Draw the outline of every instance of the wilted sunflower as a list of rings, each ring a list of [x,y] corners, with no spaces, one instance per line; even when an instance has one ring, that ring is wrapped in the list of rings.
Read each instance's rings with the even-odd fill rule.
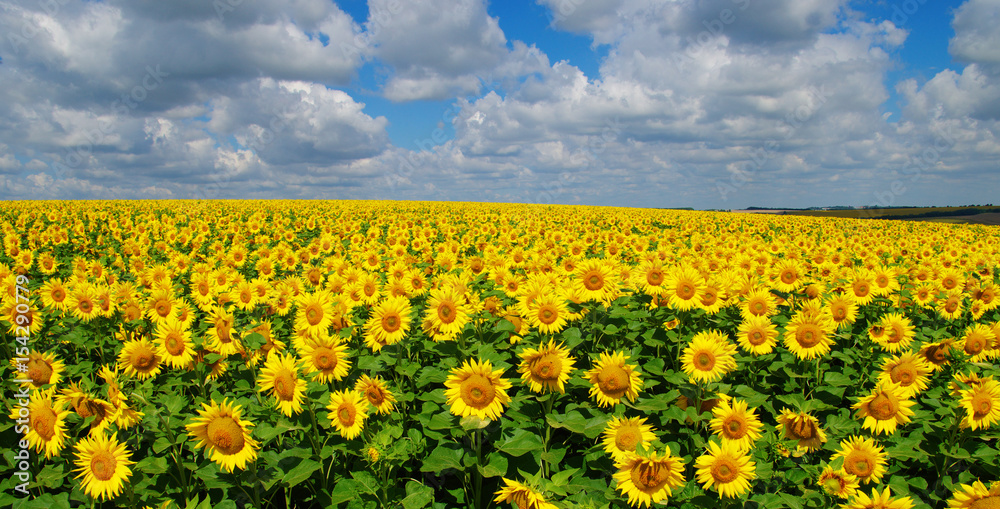
[[[635,454],[627,454],[614,464],[618,470],[612,477],[617,481],[616,489],[628,497],[629,505],[633,507],[648,507],[653,504],[657,504],[671,495],[673,490],[679,488],[685,481],[683,474],[684,463],[682,459],[672,455],[668,449],[662,457],[655,451],[648,456],[642,456]]]
[[[882,381],[878,385],[871,394],[862,399],[851,407],[858,410],[857,417],[863,420],[862,426],[876,434],[893,434],[898,426],[909,422],[914,413],[911,409],[915,402],[904,398],[905,391],[896,383]]]
[[[506,392],[512,385],[509,380],[502,378],[503,370],[493,370],[492,364],[488,361],[481,362],[475,359],[465,361],[461,367],[453,368],[445,383],[448,402],[452,414],[462,417],[475,416],[481,419],[488,419],[497,420],[503,412],[504,406],[510,403],[511,398]]]
[[[156,346],[146,338],[141,338],[126,342],[118,356],[119,368],[123,370],[125,374],[143,380],[156,376],[161,371],[161,358],[157,351]]]
[[[847,504],[841,504],[841,509],[910,509],[914,506],[911,497],[893,497],[890,488],[886,487],[881,494],[878,492],[877,488],[873,488],[871,498],[862,491],[858,490],[854,499]]]
[[[409,299],[405,297],[396,297],[392,296],[383,300],[372,308],[370,317],[365,324],[365,344],[374,352],[380,351],[383,346],[399,343],[406,335],[410,327],[410,318],[411,308]]]
[[[267,359],[261,373],[258,383],[260,392],[270,390],[280,411],[286,416],[300,413],[302,409],[302,403],[306,386],[306,381],[298,377],[298,368],[295,357],[290,354],[272,356]]]
[[[750,489],[750,481],[756,477],[755,470],[755,464],[749,456],[740,451],[736,444],[732,442],[720,445],[714,442],[708,442],[706,453],[699,457],[695,462],[697,479],[707,489],[713,487],[718,491],[720,500],[723,497],[736,498]]]
[[[948,507],[952,509],[990,509],[1000,506],[1000,482],[993,482],[989,490],[981,481],[977,480],[970,485],[965,484],[961,484],[958,490],[954,491],[951,498],[948,501]]]
[[[599,359],[593,368],[585,373],[584,377],[591,382],[592,386],[589,391],[590,397],[595,398],[600,407],[611,406],[618,403],[623,396],[634,402],[643,385],[640,375],[635,366],[626,363],[629,358],[622,352],[602,352]]]
[[[162,361],[175,368],[186,368],[191,364],[194,358],[194,350],[190,332],[178,318],[170,318],[157,324],[156,339],[156,350]]]
[[[523,382],[527,384],[531,390],[537,393],[552,392],[564,393],[564,385],[573,369],[575,359],[569,355],[569,350],[564,348],[562,344],[556,344],[554,340],[550,340],[547,345],[541,345],[538,349],[526,348],[519,355],[522,361],[519,365],[518,370],[522,375]]]
[[[841,448],[831,457],[831,461],[843,457],[843,469],[846,473],[856,476],[861,483],[879,483],[886,470],[887,456],[882,446],[877,443],[874,439],[857,436],[853,436],[841,442]]]
[[[817,480],[817,484],[828,494],[839,498],[846,499],[852,496],[856,493],[859,486],[857,477],[847,473],[842,469],[835,470],[830,466],[826,466],[820,475]]]
[[[688,374],[692,382],[700,382],[705,383],[717,381],[737,367],[735,359],[736,347],[729,342],[727,336],[723,333],[714,329],[697,333],[683,352],[681,359],[683,371]]]
[[[60,399],[53,400],[54,389],[32,391],[27,409],[29,419],[27,427],[27,433],[25,437],[30,445],[39,453],[44,453],[46,459],[58,456],[64,447],[66,437],[65,418],[71,412],[64,409],[64,401]],[[16,420],[23,417],[19,411],[19,407],[13,407],[10,416],[11,420]],[[15,427],[20,429],[22,424]]]
[[[119,443],[115,433],[109,437],[103,433],[99,433],[93,436],[81,439],[75,446],[77,479],[82,477],[81,486],[87,495],[96,499],[110,499],[115,497],[121,492],[123,485],[133,473],[129,467],[135,463],[130,460],[131,453],[126,447],[124,443]]]
[[[752,448],[755,441],[760,438],[763,425],[753,410],[748,408],[747,401],[733,399],[726,401],[720,401],[712,410],[713,418],[710,422],[710,426],[714,433],[719,436],[723,444],[734,443],[739,451],[746,451]]]
[[[827,440],[826,435],[820,426],[818,420],[813,416],[807,413],[797,413],[785,408],[777,418],[776,430],[782,434],[782,440],[797,440],[796,448],[811,452],[819,449]]]
[[[981,383],[961,391],[960,406],[965,410],[966,415],[962,422],[962,427],[968,427],[974,430],[989,428],[1000,421],[1000,382],[992,379],[983,379]]]
[[[615,462],[624,460],[630,454],[635,453],[639,445],[646,446],[656,439],[653,426],[645,424],[646,419],[637,417],[628,418],[618,417],[612,417],[608,422],[603,432],[603,438],[604,450],[610,454]]]
[[[503,478],[504,486],[499,489],[496,493],[495,503],[506,502],[516,509],[557,509],[554,505],[545,500],[543,494],[525,485],[518,482]]]
[[[394,396],[387,387],[384,380],[379,377],[371,378],[366,374],[362,374],[355,384],[354,390],[364,396],[370,405],[376,409],[380,415],[384,415],[389,414],[393,410],[396,400]]]
[[[252,423],[241,419],[241,405],[229,404],[227,398],[221,404],[214,401],[210,405],[203,403],[203,409],[199,410],[199,416],[186,426],[189,436],[198,440],[194,447],[198,448],[205,447],[210,459],[230,473],[236,468],[245,469],[248,462],[256,461],[259,444],[251,436]]]
[[[772,352],[776,343],[777,331],[776,327],[767,316],[748,315],[744,317],[739,327],[737,337],[737,342],[742,349],[753,355],[764,355]]]
[[[330,402],[327,406],[332,424],[338,431],[341,436],[349,440],[358,436],[363,429],[365,420],[368,416],[368,402],[363,396],[355,391],[344,390],[330,393]]]

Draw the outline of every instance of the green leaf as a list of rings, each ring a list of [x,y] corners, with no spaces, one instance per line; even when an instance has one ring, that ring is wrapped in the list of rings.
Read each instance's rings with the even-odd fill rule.
[[[439,473],[444,470],[450,468],[461,470],[462,468],[461,459],[463,455],[463,450],[457,444],[445,443],[437,446],[427,457],[424,461],[421,467],[421,472],[430,472]]]
[[[358,483],[351,479],[342,479],[336,483],[333,489],[330,493],[330,505],[337,505],[354,499],[359,495]]]
[[[322,468],[322,463],[309,458],[301,458],[299,462],[293,467],[285,471],[285,473],[282,477],[282,482],[290,487],[293,487],[310,478],[313,472]],[[279,464],[285,464],[286,460],[282,460]]]
[[[479,469],[480,474],[485,478],[505,476],[508,468],[508,460],[504,455],[496,453],[491,453],[486,457],[487,461],[486,465],[480,466]]]
[[[379,491],[379,481],[368,471],[361,470],[351,472],[351,476],[356,480],[364,493],[375,494]]]
[[[512,456],[517,457],[529,452],[543,448],[543,442],[540,437],[523,429],[516,429],[511,437],[498,446],[498,450],[506,453]]]
[[[571,468],[559,472],[555,474],[551,477],[551,482],[557,486],[563,486],[567,484],[570,477],[580,469],[576,468]]]
[[[415,481],[410,480],[406,485],[406,491],[407,495],[401,502],[404,509],[420,509],[426,507],[434,501],[434,490],[430,487]]]
[[[838,372],[825,372],[824,379],[825,383],[838,387],[849,387],[857,385],[857,381]]]
[[[247,348],[254,350],[258,349],[268,342],[267,341],[266,338],[261,334],[257,332],[253,332],[243,337],[243,341]]]

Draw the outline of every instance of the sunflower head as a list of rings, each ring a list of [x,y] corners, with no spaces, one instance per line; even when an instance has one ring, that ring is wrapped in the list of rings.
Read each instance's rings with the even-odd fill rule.
[[[509,403],[511,399],[506,391],[511,387],[511,381],[502,378],[503,370],[493,370],[492,364],[488,361],[481,361],[473,359],[465,361],[462,366],[453,369],[445,382],[446,390],[446,396],[451,407],[451,413],[462,417],[475,416],[481,419],[487,419],[498,420],[503,411],[503,407]]]
[[[600,407],[611,406],[618,403],[623,397],[627,397],[629,401],[635,401],[643,384],[636,366],[627,363],[628,357],[622,352],[602,352],[599,359],[592,369],[585,374],[585,378],[591,381],[590,396],[596,399]]]
[[[575,359],[569,355],[569,350],[551,340],[546,344],[537,349],[527,348],[519,355],[522,361],[517,369],[522,375],[522,379],[532,391],[539,393],[550,392],[564,393],[564,384],[569,379],[569,374],[572,370]]]
[[[251,422],[241,419],[241,405],[231,404],[225,399],[221,404],[212,400],[211,405],[203,403],[203,409],[199,410],[199,416],[186,426],[189,436],[198,440],[195,446],[197,448],[205,447],[212,460],[229,472],[233,472],[235,468],[245,469],[248,462],[254,461],[257,456],[258,443],[250,435]]]

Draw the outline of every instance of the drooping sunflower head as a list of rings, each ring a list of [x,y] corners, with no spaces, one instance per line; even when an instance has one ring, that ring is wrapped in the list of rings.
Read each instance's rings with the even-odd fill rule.
[[[270,391],[273,396],[280,411],[285,415],[289,417],[302,411],[302,401],[305,395],[306,381],[299,378],[296,358],[290,354],[276,355],[269,357],[261,371],[261,375],[258,383],[260,392]]]
[[[628,357],[622,352],[602,352],[594,367],[585,374],[585,378],[591,381],[590,396],[596,399],[600,407],[611,406],[617,403],[621,398],[626,397],[631,401],[635,400],[643,384],[636,366],[627,363]]]
[[[890,381],[880,383],[869,396],[863,398],[852,407],[858,411],[857,417],[863,420],[862,426],[866,429],[870,429],[877,434],[893,434],[898,426],[909,422],[914,413],[910,408],[916,403],[904,397],[904,392],[899,385]]]
[[[798,413],[785,408],[777,418],[778,424],[775,429],[782,434],[782,440],[795,440],[797,449],[812,451],[818,450],[827,439],[825,433],[820,426],[819,421],[813,416],[807,413]]]
[[[646,507],[657,504],[671,496],[673,490],[679,488],[685,481],[683,475],[684,464],[682,459],[671,455],[669,448],[662,457],[655,451],[647,456],[640,456],[634,453],[624,455],[615,464],[619,471],[612,475],[617,482],[617,490],[627,496],[631,506]]]
[[[503,369],[494,370],[490,361],[466,360],[462,366],[453,369],[445,382],[446,393],[452,414],[462,417],[474,416],[483,419],[497,420],[502,413],[505,405],[509,404],[510,398],[506,391],[511,387],[511,382],[503,377]]]
[[[551,340],[546,345],[542,345],[537,349],[527,348],[519,355],[522,361],[517,369],[522,375],[523,382],[527,384],[531,390],[538,393],[551,392],[564,393],[564,385],[573,369],[574,358],[569,355],[569,350]]]

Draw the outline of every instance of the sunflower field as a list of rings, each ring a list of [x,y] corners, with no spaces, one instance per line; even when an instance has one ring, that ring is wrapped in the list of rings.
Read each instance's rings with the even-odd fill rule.
[[[0,323],[5,387],[0,507],[359,508],[669,508],[1000,508],[1000,228],[988,226],[591,207],[360,201],[93,201],[89,202],[6,202],[0,213]]]

